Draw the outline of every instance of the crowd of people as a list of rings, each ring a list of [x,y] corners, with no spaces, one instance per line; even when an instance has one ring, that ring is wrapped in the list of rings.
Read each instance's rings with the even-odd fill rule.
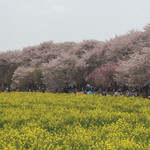
[[[123,86],[119,86],[119,85],[115,87],[112,87],[108,86],[107,88],[101,87],[92,86],[88,84],[84,85],[86,86],[78,85],[80,86],[68,86],[64,87],[64,91],[62,92],[67,93],[79,93],[81,92],[85,94],[91,94],[95,95],[93,94],[105,96],[109,95],[118,96],[119,96],[123,95],[128,97],[130,96],[134,97],[141,96],[150,98],[150,88],[145,87],[139,88]]]
[[[71,85],[66,85],[64,88],[56,89],[52,92],[57,93],[73,93],[80,94],[78,93],[90,94],[95,95],[93,94],[104,96],[112,95],[115,96],[120,96],[122,95],[130,97],[129,96],[135,97],[139,96],[148,97],[150,100],[150,88],[148,87],[137,88],[124,86],[118,86],[114,87],[108,86],[107,88],[101,87],[92,86],[89,84],[82,85],[78,85],[70,84]],[[35,88],[30,87],[26,90],[24,91],[33,92],[40,92],[44,93],[46,91],[46,87],[43,85],[39,85]],[[12,91],[9,85],[4,88],[0,88],[0,92],[10,92]],[[14,90],[17,91],[19,91],[19,89]]]

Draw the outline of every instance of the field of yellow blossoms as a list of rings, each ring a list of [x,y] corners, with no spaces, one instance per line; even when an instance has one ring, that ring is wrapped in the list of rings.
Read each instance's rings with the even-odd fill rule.
[[[98,149],[103,150],[150,150],[150,100],[148,99],[128,97],[120,96],[122,97],[115,97],[109,96],[105,97],[97,95],[86,95],[64,94],[36,93],[28,92],[29,93],[17,92],[11,93],[0,93],[0,149],[5,150],[23,150],[27,149],[34,150],[73,150],[79,149],[84,150],[94,150]]]

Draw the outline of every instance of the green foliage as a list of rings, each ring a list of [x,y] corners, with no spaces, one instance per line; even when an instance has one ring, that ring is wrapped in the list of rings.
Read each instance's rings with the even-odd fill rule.
[[[150,100],[141,98],[113,97],[109,96],[105,97],[97,95],[86,95],[64,94],[36,93],[13,93],[0,93],[0,149],[11,149],[15,150],[22,149],[38,150],[42,149],[46,149],[50,150],[55,149],[62,149],[66,150],[75,149],[81,149],[85,150],[90,149],[103,149],[112,150],[116,149],[120,150],[145,150],[149,149],[150,145]]]

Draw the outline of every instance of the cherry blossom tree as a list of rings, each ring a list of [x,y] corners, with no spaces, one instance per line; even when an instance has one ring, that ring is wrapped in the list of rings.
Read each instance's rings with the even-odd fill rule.
[[[150,76],[149,78],[150,72],[150,48],[144,48],[141,52],[137,53],[135,53],[132,55],[131,55],[129,60],[127,61],[121,61],[119,66],[116,70],[116,77],[115,79],[118,83],[125,84],[132,86],[136,86],[139,87],[144,86],[144,85],[146,82],[150,82]]]
[[[111,40],[105,42],[105,49],[107,49],[106,58],[107,56],[108,61],[118,62],[120,60],[125,60],[129,59],[130,55],[136,52],[141,50],[141,47],[143,47],[143,44],[141,39],[140,39],[143,33],[144,32],[136,31],[130,31],[130,32],[124,35],[117,36],[113,39],[109,39]]]
[[[59,57],[58,58],[53,60],[48,63],[43,64],[43,69],[44,83],[49,91],[55,91],[60,88],[62,89],[63,88],[73,81],[72,79],[74,67],[77,60],[78,59],[74,56],[69,55],[64,53]]]
[[[118,65],[114,63],[108,63],[104,65],[103,65],[99,68],[96,69],[89,75],[88,76],[86,79],[91,85],[94,85],[103,87],[107,87],[109,85],[114,86],[115,82],[114,77],[115,72]]]
[[[11,82],[12,82],[11,79],[15,69],[19,66],[21,62],[20,55],[20,51],[16,50],[17,51],[10,51],[4,52],[0,54],[0,85],[2,86],[6,85],[4,86],[10,86]]]
[[[42,73],[40,69],[41,68],[37,68],[27,67],[21,66],[17,68],[14,73],[12,77],[12,89],[15,90],[17,89],[22,90],[27,90],[31,89],[33,90],[37,89],[37,86],[43,84],[42,81]]]

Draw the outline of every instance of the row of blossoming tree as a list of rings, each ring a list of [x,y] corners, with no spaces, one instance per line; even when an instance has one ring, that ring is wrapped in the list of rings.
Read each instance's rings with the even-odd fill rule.
[[[110,84],[113,88],[116,84],[138,87],[142,87],[146,83],[150,82],[150,25],[148,25],[141,31],[131,31],[124,35],[116,36],[115,38],[105,42],[93,40],[89,40],[78,43],[73,42],[55,43],[51,41],[42,43],[36,46],[25,47],[21,50],[8,51],[0,54],[0,85],[1,89],[11,85],[12,90],[18,89],[23,91],[30,88],[37,89],[41,86],[45,86],[48,91],[54,92],[59,89],[63,89],[67,85],[71,83],[78,85],[85,85],[87,82],[94,86],[102,87],[106,87]]]

